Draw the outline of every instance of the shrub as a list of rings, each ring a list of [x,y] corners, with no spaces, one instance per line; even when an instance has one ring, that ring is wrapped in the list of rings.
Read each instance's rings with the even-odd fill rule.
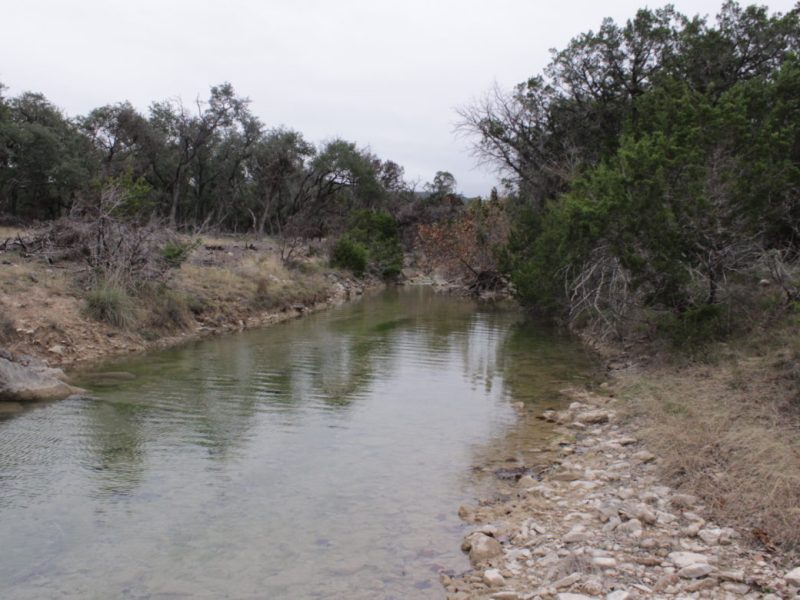
[[[148,323],[152,328],[166,331],[186,329],[192,323],[192,314],[189,303],[183,295],[179,294],[163,285],[148,290],[141,295],[148,311]]]
[[[161,256],[170,266],[177,267],[181,265],[189,256],[193,250],[197,248],[199,244],[199,239],[191,242],[171,241],[167,242],[161,249]]]
[[[16,327],[13,319],[5,315],[0,315],[0,343],[7,343],[13,341],[16,337]]]
[[[115,283],[108,281],[100,281],[86,296],[86,310],[89,316],[100,322],[104,322],[119,328],[128,328],[134,324],[135,318],[132,303],[130,297],[124,288]]]
[[[352,239],[349,235],[344,235],[338,240],[333,249],[331,259],[331,265],[335,267],[349,269],[357,276],[362,276],[366,270],[369,257],[369,251],[365,245]]]
[[[368,261],[375,272],[386,278],[393,278],[399,275],[403,265],[403,255],[397,223],[395,219],[389,213],[382,211],[371,211],[363,210],[352,214],[347,234],[356,241],[365,245],[368,251]]]
[[[707,304],[688,309],[684,313],[661,318],[658,327],[659,333],[664,334],[676,349],[689,350],[699,349],[711,342],[723,339],[728,332],[729,328],[726,317],[726,306],[718,304],[714,305]]]

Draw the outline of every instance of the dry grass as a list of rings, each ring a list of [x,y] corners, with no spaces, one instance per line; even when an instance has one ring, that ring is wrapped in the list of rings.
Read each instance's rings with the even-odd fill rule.
[[[662,464],[666,477],[680,489],[703,498],[713,519],[719,523],[733,525],[764,546],[796,551],[800,548],[800,381],[800,328],[795,318],[784,327],[752,335],[737,347],[719,344],[714,364],[652,369],[646,373],[627,376],[621,383],[620,393],[627,399],[627,410],[650,449],[662,458]]]
[[[0,304],[0,345],[9,343],[15,340],[17,336],[16,329],[16,324],[13,318],[9,316],[8,309],[1,301]]]
[[[22,228],[2,226],[0,226],[0,244],[7,239],[14,239],[19,235],[24,237],[26,230]]]
[[[247,254],[224,267],[184,264],[176,277],[176,286],[186,295],[210,305],[236,307],[237,312],[247,307],[256,310],[275,310],[294,304],[312,304],[322,300],[327,296],[328,286],[323,276],[317,273],[303,273],[286,269],[276,255]]]

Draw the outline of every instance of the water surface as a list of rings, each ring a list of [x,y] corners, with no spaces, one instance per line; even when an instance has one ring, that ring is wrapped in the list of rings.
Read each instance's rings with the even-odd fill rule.
[[[414,289],[397,290],[296,321],[117,362],[104,370],[134,375],[84,378],[91,395],[37,407],[0,422],[0,599],[77,598],[444,598],[437,575],[440,570],[461,571],[469,566],[458,548],[464,529],[456,514],[457,508],[492,490],[491,470],[474,468],[516,451],[508,442],[534,444],[541,429],[523,430],[510,403],[553,404],[564,384],[584,381],[590,360],[574,342],[522,319],[519,313]]]

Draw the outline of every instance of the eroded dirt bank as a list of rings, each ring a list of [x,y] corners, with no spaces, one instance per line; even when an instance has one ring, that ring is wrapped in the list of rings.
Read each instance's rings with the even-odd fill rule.
[[[372,279],[357,279],[346,273],[328,268],[323,258],[311,252],[299,259],[292,269],[282,265],[278,245],[268,240],[256,243],[243,238],[204,239],[180,265],[169,272],[166,280],[151,284],[151,293],[132,297],[130,308],[133,324],[122,327],[94,318],[87,308],[87,297],[91,292],[86,283],[87,267],[78,261],[53,261],[49,256],[21,251],[0,253],[0,358],[15,377],[0,388],[4,400],[36,401],[38,389],[45,390],[40,399],[52,399],[58,382],[52,380],[57,371],[47,367],[58,367],[66,370],[85,369],[115,356],[163,348],[214,335],[273,324],[335,305],[382,287],[382,283]],[[49,380],[37,382],[37,373],[47,373]],[[19,378],[16,371],[25,371],[30,377]]]
[[[559,438],[539,450],[549,466],[512,484],[498,483],[498,497],[460,510],[461,517],[473,526],[461,548],[468,553],[474,569],[460,576],[441,576],[450,600],[489,598],[496,600],[548,599],[567,600],[653,598],[762,598],[770,600],[796,598],[800,589],[800,565],[789,556],[766,552],[749,543],[741,532],[712,521],[701,499],[665,485],[659,469],[662,458],[649,451],[633,427],[618,416],[624,402],[611,397],[614,392],[593,393],[580,390],[564,390],[574,400],[566,411],[547,411],[541,417],[554,423]]]

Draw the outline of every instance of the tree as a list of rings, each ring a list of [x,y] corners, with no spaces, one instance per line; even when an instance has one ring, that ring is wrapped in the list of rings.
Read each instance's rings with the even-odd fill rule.
[[[494,288],[502,284],[498,260],[499,251],[507,243],[508,229],[507,212],[501,202],[478,202],[473,203],[456,218],[418,226],[418,235],[421,247],[430,266],[442,268],[451,276],[464,278],[472,290],[478,293],[481,289]]]
[[[437,171],[432,181],[425,186],[426,191],[435,198],[440,199],[455,193],[456,187],[456,179],[450,172],[444,171]]]
[[[74,200],[88,185],[95,158],[90,146],[71,122],[41,94],[27,92],[2,104],[3,119],[0,125],[0,207],[13,215],[26,218],[55,218],[66,212]]]
[[[212,87],[209,101],[205,104],[197,100],[195,112],[191,111],[179,100],[156,102],[151,105],[149,121],[155,137],[145,150],[147,154],[154,177],[167,193],[169,202],[168,217],[171,228],[177,228],[181,202],[187,191],[190,167],[204,147],[213,143],[220,130],[231,128],[250,117],[248,110],[249,100],[237,97],[232,86],[227,83]]]
[[[258,235],[263,235],[268,226],[270,233],[280,233],[288,218],[297,210],[305,195],[309,186],[310,174],[306,169],[306,163],[315,153],[314,147],[306,141],[300,133],[289,129],[279,128],[270,131],[260,139],[248,161],[247,166],[252,178],[254,190],[253,208],[250,210],[253,221],[253,227]]]

